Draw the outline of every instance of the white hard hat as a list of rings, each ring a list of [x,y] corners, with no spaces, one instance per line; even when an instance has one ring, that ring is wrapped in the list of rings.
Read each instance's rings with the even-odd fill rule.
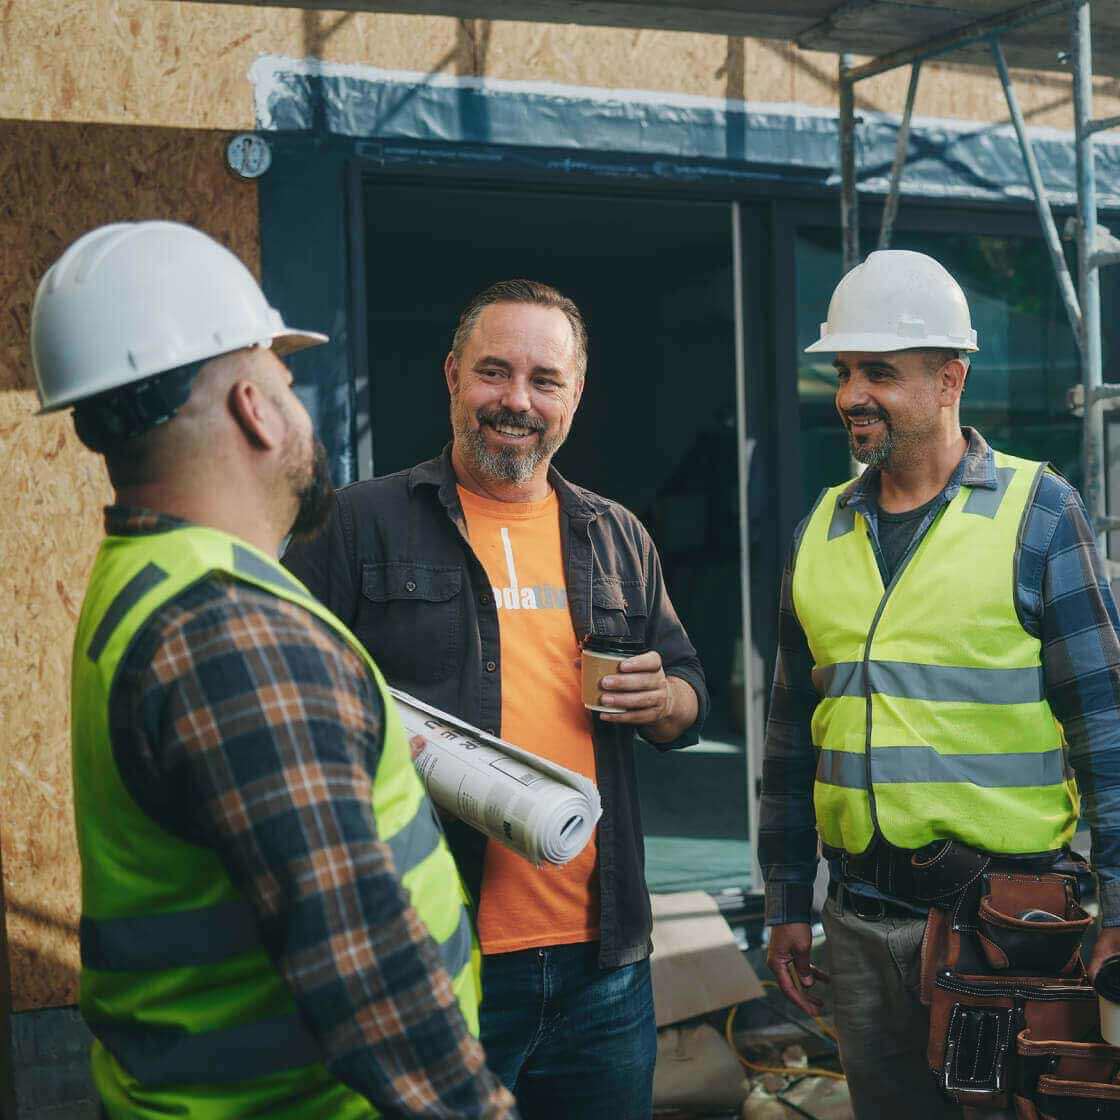
[[[234,254],[202,232],[180,223],[150,221],[107,225],[91,231],[72,244],[41,279],[32,310],[31,347],[42,413],[65,408],[101,393],[147,379],[156,374],[247,347],[274,347],[280,355],[328,341],[325,334],[289,329],[268,302],[252,274]]]
[[[827,321],[820,325],[820,339],[806,348],[806,352],[889,352],[918,348],[952,349],[971,352],[979,350],[976,331],[972,329],[968,304],[960,285],[939,262],[925,254],[901,250],[875,251],[840,280],[830,300]]]

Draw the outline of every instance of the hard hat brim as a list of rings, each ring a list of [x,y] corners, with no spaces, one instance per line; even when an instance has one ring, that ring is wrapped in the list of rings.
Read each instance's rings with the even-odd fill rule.
[[[289,329],[273,334],[271,349],[280,357],[284,357],[293,353],[329,342],[329,336],[319,332]]]
[[[918,349],[952,349],[964,352],[977,352],[979,348],[973,331],[973,337],[966,340],[945,336],[932,336],[919,340],[891,334],[865,333],[835,333],[819,339],[804,349],[805,353],[830,353],[847,352],[884,353]]]

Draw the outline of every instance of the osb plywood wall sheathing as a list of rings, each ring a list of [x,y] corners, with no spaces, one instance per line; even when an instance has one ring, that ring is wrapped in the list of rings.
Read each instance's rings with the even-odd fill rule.
[[[0,15],[0,118],[139,124],[194,128],[241,129],[253,124],[245,73],[259,53],[268,53],[415,71],[457,73],[608,88],[643,89],[770,102],[792,102],[835,108],[836,57],[773,41],[696,34],[497,21],[302,11],[298,9],[140,0],[7,0]],[[987,121],[1007,119],[1003,96],[993,70],[938,62],[927,64],[915,106],[918,115]],[[1030,123],[1069,128],[1070,83],[1067,75],[1019,73],[1016,77],[1023,109]],[[860,107],[900,113],[908,79],[904,69],[859,85]],[[1120,114],[1120,82],[1098,81],[1098,115]]]
[[[0,123],[0,310],[0,460],[4,465],[5,513],[0,522],[0,599],[5,605],[0,637],[0,838],[15,1009],[64,1005],[76,1001],[78,867],[72,823],[67,710],[70,648],[89,567],[103,533],[101,510],[112,495],[100,460],[79,445],[67,413],[39,419],[26,341],[31,305],[39,276],[72,240],[94,226],[111,221],[168,218],[196,224],[223,242],[259,272],[258,213],[255,187],[233,181],[223,167],[223,134],[89,125]]]

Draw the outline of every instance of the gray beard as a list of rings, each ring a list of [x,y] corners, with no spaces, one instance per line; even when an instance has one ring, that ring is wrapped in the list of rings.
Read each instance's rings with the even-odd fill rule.
[[[512,447],[504,447],[494,450],[487,445],[482,429],[466,428],[455,433],[461,451],[482,477],[522,485],[530,481],[540,465],[549,461],[560,445],[560,440],[547,440],[542,433],[535,446],[530,451],[520,452]]]

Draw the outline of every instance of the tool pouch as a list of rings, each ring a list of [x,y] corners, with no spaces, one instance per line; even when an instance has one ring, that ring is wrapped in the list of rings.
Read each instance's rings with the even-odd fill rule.
[[[1092,919],[1077,903],[1074,881],[1066,875],[989,873],[984,876],[977,916],[977,935],[987,963],[996,971],[1057,977],[1071,974],[1080,967],[1079,945]],[[1039,921],[1023,916],[1033,914]]]
[[[1100,1042],[1045,1041],[1029,1029],[1024,1029],[1018,1036],[1016,1047],[1020,1063],[1020,1092],[1015,1095],[1015,1106],[1019,1120],[1078,1120],[1120,1115],[1120,1049]]]
[[[1096,994],[1081,973],[1070,979],[1013,976],[967,975],[946,970],[936,977],[932,998],[930,1021],[929,1065],[946,1097],[960,1104],[978,1108],[1008,1108],[1018,1081],[1016,1039],[1021,1029],[1031,1030],[1034,1037],[1082,1039],[1094,1036],[1097,1022]]]

